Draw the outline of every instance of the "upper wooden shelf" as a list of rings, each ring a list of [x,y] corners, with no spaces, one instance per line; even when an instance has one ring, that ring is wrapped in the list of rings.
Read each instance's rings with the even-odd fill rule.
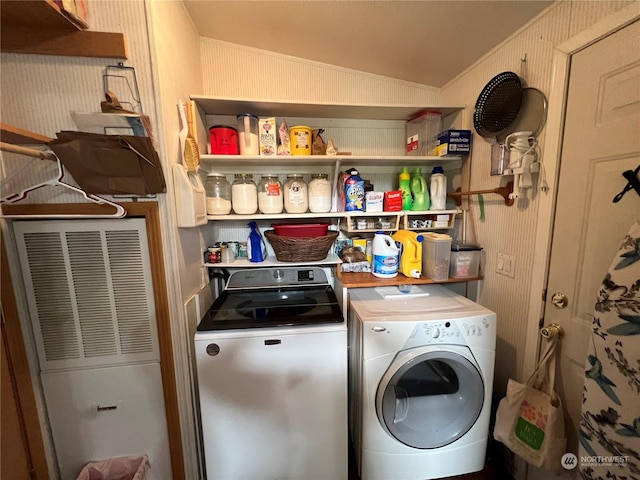
[[[36,133],[32,132],[4,123],[0,123],[0,141],[16,145],[31,145],[46,144],[55,139]]]
[[[120,33],[99,32],[84,30],[82,26],[67,15],[51,0],[29,0],[27,1],[0,1],[0,17],[1,21],[0,44],[0,51],[12,53],[111,58],[126,59],[128,54],[124,35]]]

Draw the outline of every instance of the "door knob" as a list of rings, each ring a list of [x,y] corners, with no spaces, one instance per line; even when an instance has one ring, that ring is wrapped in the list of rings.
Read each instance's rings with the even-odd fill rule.
[[[553,294],[551,298],[551,302],[556,308],[560,309],[564,309],[568,304],[568,299],[565,294],[561,292],[557,292]]]

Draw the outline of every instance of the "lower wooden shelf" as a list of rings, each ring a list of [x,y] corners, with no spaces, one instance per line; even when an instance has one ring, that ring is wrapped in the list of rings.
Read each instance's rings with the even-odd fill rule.
[[[434,284],[457,283],[482,280],[483,276],[464,278],[450,278],[445,281],[435,281],[425,277],[421,278],[410,278],[400,274],[393,278],[381,278],[375,277],[372,273],[364,272],[352,273],[354,272],[342,272],[338,270],[337,274],[344,288],[374,287],[389,286],[395,286],[403,284],[411,284],[415,285],[422,284]]]

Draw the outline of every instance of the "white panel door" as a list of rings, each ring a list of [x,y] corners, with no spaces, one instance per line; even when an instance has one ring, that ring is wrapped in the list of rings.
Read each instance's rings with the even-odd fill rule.
[[[621,176],[624,170],[634,170],[640,163],[640,48],[640,21],[635,23],[572,55],[565,128],[545,311],[545,324],[558,323],[564,328],[565,336],[561,342],[558,376],[558,389],[566,410],[567,451],[578,455],[578,433],[587,349],[591,336],[592,321],[597,292],[625,235],[640,213],[640,197],[632,189],[616,204],[612,200],[628,182]],[[531,469],[529,479],[548,478],[548,474]],[[567,303],[564,308],[560,303],[564,297]],[[577,469],[567,475],[578,475]]]

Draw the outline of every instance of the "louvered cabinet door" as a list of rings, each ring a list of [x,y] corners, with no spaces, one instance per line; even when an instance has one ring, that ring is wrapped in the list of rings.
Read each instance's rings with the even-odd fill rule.
[[[42,371],[124,364],[159,360],[159,356],[152,285],[144,219],[125,219],[110,221],[81,220],[63,221],[14,222],[14,226],[30,315]]]
[[[150,266],[144,218],[105,221],[83,220],[63,221],[13,222],[30,319],[40,367],[40,376],[61,479],[76,478],[83,465],[92,460],[147,453],[157,478],[171,478],[171,468]]]

